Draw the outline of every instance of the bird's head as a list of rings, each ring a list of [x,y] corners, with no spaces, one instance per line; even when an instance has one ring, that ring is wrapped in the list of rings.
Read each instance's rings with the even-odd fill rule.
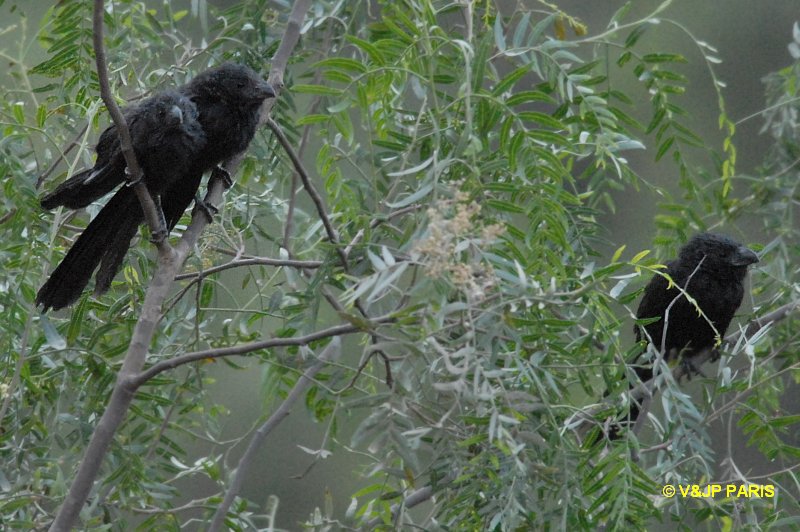
[[[275,96],[275,91],[269,83],[262,79],[260,75],[247,66],[234,63],[225,63],[217,67],[206,71],[194,78],[191,83],[194,87],[200,87],[202,91],[214,93],[210,94],[230,103],[239,105],[246,103],[259,104],[268,98]]]
[[[148,113],[152,121],[157,121],[159,125],[169,129],[181,127],[186,120],[191,120],[196,112],[194,105],[191,101],[175,91],[166,91],[155,98],[151,105],[152,112]]]
[[[743,278],[749,265],[759,262],[758,255],[752,250],[727,236],[711,233],[699,233],[690,239],[688,243],[679,252],[681,262],[693,265],[699,264],[702,259],[702,269],[715,271],[720,277],[732,277]]]

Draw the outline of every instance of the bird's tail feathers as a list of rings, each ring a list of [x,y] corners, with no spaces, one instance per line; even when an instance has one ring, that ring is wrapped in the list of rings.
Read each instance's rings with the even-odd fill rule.
[[[110,287],[112,281],[121,267],[130,245],[131,241],[136,234],[139,226],[144,220],[143,214],[139,216],[131,216],[126,218],[122,223],[114,235],[112,240],[106,243],[106,248],[101,258],[100,265],[95,278],[95,285],[94,294],[99,295],[105,293]],[[143,213],[139,207],[138,213]]]
[[[38,292],[35,303],[42,306],[44,311],[51,308],[57,310],[66,306],[77,300],[89,281],[94,271],[103,260],[105,265],[103,283],[107,289],[122,260],[117,256],[124,240],[126,249],[133,235],[130,231],[133,223],[134,234],[138,221],[142,219],[141,208],[135,195],[132,190],[125,188],[117,192],[79,236],[64,258]]]
[[[124,166],[110,164],[105,166],[83,170],[62,183],[54,190],[41,199],[41,206],[48,210],[61,206],[73,209],[83,208],[110,192],[125,180]]]

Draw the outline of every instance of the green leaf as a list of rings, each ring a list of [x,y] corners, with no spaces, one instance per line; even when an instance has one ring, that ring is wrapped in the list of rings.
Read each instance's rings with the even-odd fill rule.
[[[346,35],[344,38],[366,53],[374,63],[380,66],[385,66],[386,61],[382,53],[372,44],[368,42],[351,35]]]
[[[542,125],[550,127],[554,129],[563,129],[564,125],[556,119],[549,115],[543,113],[532,111],[523,111],[518,114],[518,117],[523,120],[526,120],[538,123]]]
[[[507,90],[511,88],[514,84],[531,71],[529,66],[523,66],[517,68],[505,76],[496,86],[492,91],[493,96],[499,96]]]
[[[612,257],[610,262],[612,263],[616,263],[618,261],[626,247],[626,245],[621,245],[615,252]]]
[[[296,84],[291,87],[293,92],[306,94],[325,95],[338,96],[343,94],[343,90],[322,85],[308,84]]]
[[[495,16],[495,20],[493,28],[493,33],[497,49],[502,52],[506,50],[506,43],[503,26],[502,25],[502,17],[498,16]]]
[[[542,102],[554,103],[553,98],[547,94],[540,91],[523,91],[513,95],[506,100],[506,104],[509,106],[514,106],[535,101]]]
[[[330,115],[314,114],[310,114],[304,116],[300,118],[296,121],[296,125],[301,126],[328,122],[331,118]]]
[[[46,104],[40,104],[37,109],[36,120],[37,127],[41,128],[45,126],[47,115],[47,108]]]
[[[433,184],[429,183],[420,187],[418,190],[402,199],[394,202],[386,202],[387,206],[392,209],[398,209],[412,204],[417,202],[429,194],[433,188]]]
[[[519,48],[523,45],[523,41],[525,34],[530,28],[530,20],[532,13],[528,11],[524,13],[517,24],[512,40],[512,44],[513,48]]]
[[[319,61],[310,66],[311,69],[327,68],[333,68],[345,71],[354,72],[360,74],[367,72],[367,67],[362,63],[353,59],[336,57],[337,58],[330,58]]]
[[[480,90],[484,82],[485,72],[489,53],[491,49],[491,35],[487,33],[478,45],[472,66],[472,90],[476,92]]]
[[[639,261],[650,253],[650,250],[643,250],[635,255],[630,261],[631,264],[635,264],[639,262]]]
[[[649,63],[662,63],[671,62],[682,63],[686,63],[687,61],[683,56],[679,54],[659,53],[651,53],[643,56],[642,61]]]
[[[658,162],[667,152],[671,147],[674,144],[675,138],[673,135],[664,141],[659,147],[655,157],[655,161]]]
[[[487,199],[486,202],[487,206],[491,207],[497,210],[502,211],[519,214],[524,213],[525,209],[520,206],[513,203],[502,200],[494,199]]]
[[[24,104],[21,102],[16,102],[11,106],[13,115],[18,124],[25,124],[24,108]]]

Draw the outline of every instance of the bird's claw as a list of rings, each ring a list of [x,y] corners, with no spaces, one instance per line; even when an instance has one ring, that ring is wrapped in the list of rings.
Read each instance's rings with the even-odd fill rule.
[[[195,208],[201,212],[205,215],[208,222],[209,223],[213,222],[213,216],[219,212],[217,208],[211,204],[203,200],[198,193],[195,196]]]
[[[159,244],[165,241],[169,235],[169,231],[165,227],[161,227],[161,228],[151,234],[150,238],[150,242],[154,244]]]
[[[687,380],[691,380],[692,375],[697,375],[703,378],[707,378],[706,377],[699,367],[688,357],[681,357],[681,365],[687,377]]]
[[[217,178],[222,180],[224,186],[226,190],[231,188],[233,185],[233,181],[230,173],[227,169],[220,165],[216,166],[212,175]]]
[[[126,187],[132,187],[140,183],[144,179],[144,174],[142,173],[136,178],[132,177],[129,167],[125,166],[124,173],[126,177]]]

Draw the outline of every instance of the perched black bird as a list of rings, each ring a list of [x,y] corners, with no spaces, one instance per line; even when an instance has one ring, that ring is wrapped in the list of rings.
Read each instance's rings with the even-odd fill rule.
[[[37,294],[36,303],[42,305],[45,311],[51,308],[59,309],[73,302],[81,293],[97,266],[101,265],[95,289],[100,293],[107,290],[124,257],[130,242],[145,217],[133,188],[122,187],[90,223]],[[123,111],[129,126],[133,147],[144,174],[143,179],[157,204],[160,195],[180,180],[185,169],[205,146],[205,136],[197,119],[198,115],[195,104],[189,99],[175,91],[167,91],[151,97]],[[93,168],[82,171],[63,183],[40,201],[44,208],[52,208],[62,205],[75,209],[84,207],[126,181],[126,166],[114,125],[103,132],[97,147],[98,158]]]
[[[144,173],[144,181],[162,212],[165,232],[170,231],[195,197],[204,172],[246,149],[253,137],[260,118],[260,107],[265,99],[274,95],[272,87],[248,67],[228,63],[206,71],[184,86],[158,94],[124,111],[130,130],[135,153]],[[105,293],[119,269],[132,239],[144,218],[138,199],[130,187],[122,187],[115,194],[86,228],[37,294],[36,303],[45,310],[65,307],[76,300],[99,265],[95,286],[95,293]],[[103,131],[96,149],[98,155],[94,167],[75,175],[42,199],[42,206],[49,209],[62,205],[76,210],[98,199],[126,181],[125,164],[114,125]]]
[[[665,273],[674,281],[672,285],[661,275],[656,274],[647,285],[636,314],[638,320],[659,318],[643,326],[635,325],[634,330],[637,341],[652,343],[656,350],[663,353],[665,360],[674,360],[679,358],[691,367],[691,360],[693,356],[707,349],[714,349],[718,338],[722,339],[743,298],[744,290],[743,284],[749,265],[759,261],[756,253],[728,237],[710,233],[699,233],[680,249],[678,258],[668,263]],[[652,366],[640,356],[633,363],[635,372],[641,381],[647,381],[653,378]],[[635,404],[631,406],[630,422],[634,422],[640,412]],[[702,312],[702,316],[694,304],[690,302],[678,287],[694,299]],[[612,430],[611,438],[616,437],[617,430]]]
[[[261,117],[262,104],[268,98],[275,96],[273,87],[247,66],[231,63],[226,63],[218,67],[207,70],[199,74],[178,90],[196,105],[199,113],[198,120],[206,136],[206,146],[185,174],[179,187],[174,187],[161,199],[168,226],[171,230],[194,199],[204,172],[247,149],[254,136]],[[230,175],[227,180],[230,186]]]
[[[138,104],[123,109],[136,155],[144,174],[144,180],[151,194],[160,193],[178,179],[183,168],[192,162],[205,146],[205,135],[199,122],[196,105],[188,98],[172,89],[150,97]],[[41,205],[46,209],[64,206],[73,209],[83,208],[111,191],[126,180],[126,165],[115,126],[111,124],[101,135],[96,148],[97,158],[93,167],[77,173],[41,199]]]

